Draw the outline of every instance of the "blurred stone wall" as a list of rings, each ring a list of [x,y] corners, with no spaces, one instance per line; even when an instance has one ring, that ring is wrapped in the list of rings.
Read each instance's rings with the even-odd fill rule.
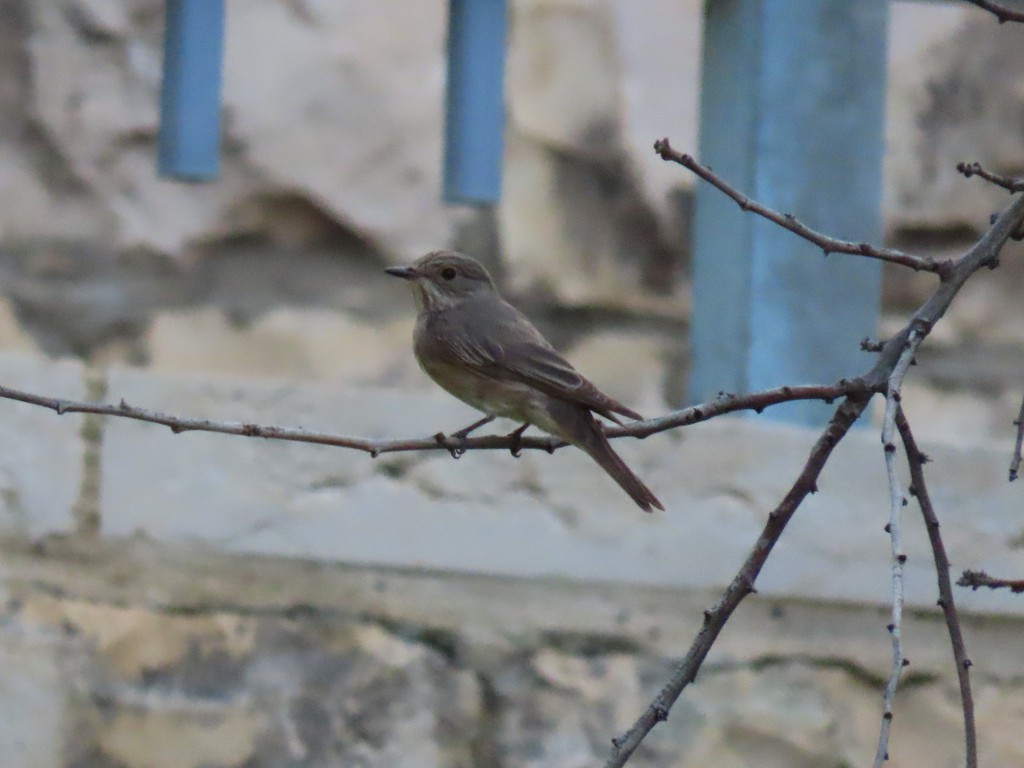
[[[392,0],[375,4],[271,0],[230,3],[226,62],[223,174],[214,184],[186,184],[160,179],[153,172],[161,50],[162,0],[7,0],[0,39],[0,347],[179,371],[423,386],[404,346],[411,316],[405,294],[380,276],[380,268],[442,246],[461,248],[480,257],[558,345],[578,356],[597,380],[650,411],[684,400],[688,306],[687,254],[692,178],[652,155],[652,139],[668,134],[679,148],[695,149],[701,25],[699,0],[522,0],[513,3],[507,81],[508,126],[504,197],[494,211],[444,207],[439,201],[445,3]],[[893,5],[885,211],[890,241],[945,256],[970,240],[1004,199],[997,189],[955,175],[955,162],[975,158],[1004,173],[1019,169],[1016,30],[956,4]],[[1024,327],[1015,303],[1019,260],[1008,261],[1010,278],[977,286],[952,316],[950,345],[984,327],[995,345],[953,375],[972,410],[984,410],[994,387],[979,397],[966,385],[978,366],[997,379],[997,400],[1015,379],[1004,352]],[[887,278],[886,305],[898,314],[919,301],[929,279],[895,272]],[[621,355],[650,373],[642,381],[622,375]],[[983,429],[1007,413],[1002,404]]]
[[[667,505],[665,514],[643,515],[579,453],[472,453],[455,462],[445,452],[369,456],[320,446],[186,433],[120,419],[100,420],[8,402],[0,428],[0,626],[0,764],[35,767],[384,766],[598,766],[613,736],[624,730],[664,681],[806,457],[814,431],[727,421],[617,447]],[[880,691],[891,664],[886,483],[878,436],[865,428],[844,441],[758,580],[758,594],[743,604],[713,649],[699,678],[633,762],[640,766],[760,765],[836,766],[861,764],[873,751],[880,715]],[[468,409],[441,393],[173,375],[47,362],[9,353],[0,356],[0,382],[70,398],[100,395],[199,416],[313,426],[334,432],[388,436],[417,435],[469,419]],[[893,766],[961,764],[956,679],[923,527],[913,506],[906,510],[906,672],[894,722]],[[1020,572],[1019,489],[1004,481],[1010,441],[972,448],[927,441],[931,486],[954,567]],[[1024,606],[1017,595],[957,590],[972,667],[984,765],[1014,767],[1023,757]]]
[[[445,245],[476,253],[558,346],[606,390],[650,415],[682,402],[688,309],[687,237],[692,179],[652,155],[651,141],[667,134],[679,148],[695,149],[700,36],[699,0],[513,0],[504,199],[492,212],[439,204],[444,2],[229,1],[223,175],[216,183],[188,186],[154,175],[163,3],[158,0],[6,0],[0,20],[0,383],[56,396],[118,400],[171,412],[388,437],[428,434],[468,422],[469,411],[427,383],[410,356],[411,301],[380,269]],[[121,421],[64,415],[2,401],[0,472],[0,765],[39,768],[209,768],[213,766],[566,766],[594,765],[661,684],[802,462],[813,434],[745,422],[710,425],[621,447],[668,506],[666,515],[641,516],[578,454],[379,457],[309,446],[187,434]],[[846,445],[713,653],[701,677],[632,763],[639,766],[838,766],[862,764],[873,749],[889,652],[885,481],[876,436],[867,430]],[[952,170],[957,160],[979,160],[998,172],[1021,172],[1019,29],[953,3],[893,5],[885,215],[890,243],[947,256],[974,238],[1005,196]],[[996,274],[979,277],[936,331],[904,393],[907,409],[936,464],[934,492],[955,567],[1022,573],[1019,489],[1004,482],[1024,368],[1019,248]],[[909,508],[907,671],[894,725],[893,766],[961,764],[956,688],[923,537]],[[960,593],[974,672],[984,766],[1022,764],[1023,603],[1006,596]],[[928,293],[929,279],[887,274],[886,328]]]

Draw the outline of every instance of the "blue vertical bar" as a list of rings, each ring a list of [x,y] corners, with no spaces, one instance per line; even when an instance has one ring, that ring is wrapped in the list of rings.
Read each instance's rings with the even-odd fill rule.
[[[450,0],[449,9],[448,53],[443,195],[445,202],[483,205],[495,203],[500,197],[504,122],[504,73],[507,24],[506,0]]]
[[[741,393],[749,391],[749,364],[750,332],[749,321],[752,238],[750,215],[738,212],[735,204],[708,184],[697,183],[694,227],[693,312],[691,331],[692,362],[687,398],[694,402],[712,399],[719,391]],[[752,194],[755,176],[754,132],[757,124],[757,91],[762,39],[759,33],[759,0],[706,0],[700,99],[699,158],[733,185]]]
[[[202,180],[215,178],[219,171],[220,131],[220,101],[225,28],[225,0],[167,0],[159,144],[159,170],[161,175],[188,180]]]
[[[887,46],[888,0],[709,0],[707,13],[701,159],[766,205],[793,214],[812,227],[839,238],[878,243],[882,234],[881,202]],[[821,250],[760,218],[746,214],[710,189],[698,191],[695,256],[694,367],[690,396],[696,400],[712,397],[720,390],[751,391],[787,384],[826,382],[861,373],[871,361],[859,350],[859,339],[877,332],[881,264],[860,257],[836,255],[824,259]],[[824,404],[809,402],[770,408],[770,417],[817,425],[830,411]]]

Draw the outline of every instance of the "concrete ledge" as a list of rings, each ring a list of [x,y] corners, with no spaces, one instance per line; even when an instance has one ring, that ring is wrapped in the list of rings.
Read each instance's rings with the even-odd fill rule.
[[[703,610],[720,597],[717,589],[669,588],[567,580],[510,578],[477,574],[375,567],[221,553],[189,544],[158,544],[144,539],[93,540],[57,538],[35,545],[0,539],[0,574],[10,593],[27,607],[37,600],[58,598],[66,603],[131,606],[152,614],[189,616],[314,617],[319,621],[373,620],[408,629],[412,634],[439,631],[470,645],[530,648],[543,646],[554,637],[602,638],[607,647],[632,648],[670,658],[680,658],[701,626]],[[761,591],[744,602],[716,644],[709,661],[713,664],[746,663],[773,657],[844,660],[865,670],[887,670],[892,656],[887,634],[888,606],[770,596]],[[963,623],[976,673],[1005,679],[1020,674],[1019,638],[1022,628],[1019,618],[964,613]],[[904,632],[913,653],[913,672],[948,675],[952,663],[942,614],[933,607],[906,612]]]
[[[116,541],[132,537],[174,546],[197,545],[210,552],[454,573],[714,591],[730,579],[755,539],[768,512],[786,492],[817,433],[748,420],[722,420],[642,441],[619,441],[616,446],[665,502],[668,512],[645,516],[584,456],[574,449],[513,459],[506,453],[474,452],[455,462],[446,453],[391,455],[376,460],[349,450],[197,433],[175,435],[165,428],[119,419],[104,420],[88,473],[79,433],[81,420],[10,402],[13,414],[1,426],[20,453],[8,453],[6,471],[30,501],[27,523],[6,529],[14,537],[71,532],[72,509],[84,476],[95,472],[99,490],[99,534]],[[888,513],[882,452],[873,430],[860,430],[842,442],[821,479],[819,492],[800,510],[757,584],[764,596],[882,605],[889,601],[889,543],[883,529]],[[426,435],[471,421],[474,413],[441,392],[334,389],[322,385],[161,376],[134,370],[113,370],[105,383],[108,399],[184,415],[246,420],[372,436]],[[1022,571],[1019,489],[1005,482],[1010,446],[960,448],[924,444],[934,461],[927,469],[954,568],[984,568],[1004,575]],[[76,366],[1,356],[0,380],[51,394],[80,396],[82,370]],[[931,608],[936,597],[931,557],[916,508],[906,507],[908,605]],[[1002,593],[960,591],[957,596],[967,611],[1021,615],[1024,601]]]
[[[731,577],[753,543],[769,510],[782,498],[804,461],[817,432],[750,420],[722,420],[642,441],[618,441],[616,446],[665,502],[668,512],[645,516],[581,453],[569,449],[550,456],[534,453],[517,460],[504,453],[474,452],[455,462],[445,453],[393,455],[374,460],[352,451],[200,434],[173,435],[166,429],[116,419],[107,421],[103,446],[103,532],[118,537],[139,532],[163,542],[200,541],[226,552],[530,578],[552,578],[699,589],[720,586]],[[820,490],[799,512],[757,585],[767,594],[885,604],[889,593],[888,503],[881,448],[874,430],[859,430],[841,443],[821,478]],[[160,410],[217,418],[241,419],[373,436],[417,436],[455,428],[471,420],[474,413],[441,392],[335,391],[326,386],[181,379],[117,370],[109,378],[109,397]],[[960,448],[925,444],[934,461],[927,470],[954,567],[979,567],[1003,574],[1021,570],[1019,489],[1005,482],[1010,446]],[[906,514],[908,603],[929,607],[935,602],[934,569],[918,511],[909,505]],[[961,600],[973,610],[1020,613],[1024,605],[1010,595],[964,592]]]

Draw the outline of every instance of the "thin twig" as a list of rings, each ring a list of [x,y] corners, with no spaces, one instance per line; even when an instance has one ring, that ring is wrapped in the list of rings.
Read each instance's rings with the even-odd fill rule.
[[[604,768],[621,768],[646,736],[658,723],[666,720],[671,709],[685,687],[693,681],[714,642],[731,615],[745,597],[755,591],[754,584],[769,555],[795,512],[806,496],[817,491],[816,481],[833,450],[866,408],[869,397],[849,398],[838,407],[829,424],[815,444],[800,474],[780,504],[770,513],[763,529],[752,550],[715,606],[705,611],[703,624],[684,658],[676,668],[663,689],[625,734],[612,740],[613,750]]]
[[[455,451],[523,448],[551,452],[566,445],[562,440],[548,436],[514,438],[508,435],[491,435],[464,439],[442,434],[424,438],[382,440],[334,434],[246,422],[235,422],[177,416],[130,405],[122,399],[118,404],[87,402],[45,396],[0,386],[0,399],[9,399],[47,408],[59,414],[84,413],[126,418],[168,427],[174,433],[198,431],[267,439],[302,442],[346,448],[365,452],[374,458],[385,453],[409,451],[444,450]],[[668,430],[705,421],[724,414],[748,410],[757,412],[776,404],[800,400],[822,400],[829,403],[852,394],[862,395],[868,390],[862,381],[845,379],[831,385],[783,387],[746,395],[723,394],[713,401],[678,410],[663,416],[605,429],[608,438],[631,437],[642,438]]]
[[[833,253],[842,253],[863,256],[905,266],[917,271],[927,271],[942,275],[947,263],[928,257],[909,254],[892,248],[878,248],[866,243],[857,243],[829,237],[810,228],[790,214],[783,214],[767,207],[744,194],[717,175],[710,167],[702,165],[690,155],[678,152],[672,148],[667,137],[655,142],[654,149],[663,160],[674,162],[690,170],[720,190],[737,203],[741,209],[761,216],[805,239],[822,249],[826,255]]]
[[[1000,24],[1010,21],[1019,22],[1024,22],[1024,12],[1013,10],[1001,4],[987,0],[965,0],[970,3],[995,15]]]
[[[928,458],[919,449],[903,410],[899,408],[896,415],[896,421],[907,458],[911,480],[910,493],[916,498],[924,520],[932,551],[937,577],[939,597],[938,605],[942,608],[949,634],[959,684],[964,725],[965,749],[965,768],[977,768],[977,742],[973,700],[969,672],[972,663],[967,655],[949,575],[950,565],[941,535],[939,522],[929,495],[924,474],[924,465]]]
[[[974,176],[978,176],[988,181],[1013,193],[1024,191],[1024,178],[1003,176],[986,170],[977,162],[969,163],[961,162],[956,165],[956,170],[967,178]]]
[[[888,744],[894,712],[895,696],[906,660],[903,649],[902,640],[904,597],[904,567],[907,557],[903,546],[901,516],[903,507],[906,503],[897,473],[895,459],[896,447],[895,442],[896,420],[900,405],[902,383],[910,366],[917,348],[925,336],[917,329],[912,329],[907,339],[906,344],[889,377],[885,411],[881,433],[890,499],[890,517],[886,529],[890,535],[892,560],[891,566],[892,588],[891,620],[888,626],[892,644],[892,667],[883,695],[883,708],[881,725],[873,768],[880,768],[888,758]]]
[[[1022,460],[1022,448],[1024,448],[1024,399],[1022,399],[1022,403],[1016,420],[1013,422],[1016,427],[1016,436],[1014,449],[1009,469],[1009,481],[1012,482],[1017,479]]]
[[[984,586],[992,590],[1006,588],[1015,593],[1024,593],[1024,579],[1007,579],[992,577],[983,571],[964,570],[957,582],[957,586],[968,587],[975,591]]]

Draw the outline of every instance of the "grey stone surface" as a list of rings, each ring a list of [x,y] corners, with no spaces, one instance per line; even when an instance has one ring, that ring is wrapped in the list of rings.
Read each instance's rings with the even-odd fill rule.
[[[9,18],[11,56],[23,73],[10,107],[30,111],[45,141],[10,140],[2,143],[5,233],[49,237],[54,217],[62,221],[62,237],[110,237],[122,244],[143,243],[175,254],[189,241],[231,230],[231,216],[251,198],[269,192],[299,190],[390,253],[406,255],[447,240],[458,216],[444,211],[437,198],[443,77],[443,14],[421,3],[393,0],[383,6],[295,4],[270,1],[233,4],[229,10],[225,89],[229,145],[219,184],[196,187],[157,181],[151,174],[160,68],[160,4],[147,0],[119,3],[90,0],[30,3]],[[645,207],[669,217],[668,193],[692,181],[649,154],[651,141],[669,132],[680,146],[695,151],[701,3],[642,0],[514,2],[507,97],[513,134],[533,137],[540,146],[593,154],[598,133],[627,160]],[[1020,146],[1001,125],[1014,109],[984,72],[1011,71],[1012,30],[995,30],[988,19],[958,7],[920,7],[904,3],[893,8],[888,193],[889,219],[898,225],[964,214],[963,196],[968,194],[972,214],[986,214],[993,190],[965,191],[950,165],[965,148],[984,152],[1000,166],[1019,154]],[[548,173],[523,171],[540,186],[508,185],[509,222],[526,218],[510,212],[554,193],[558,158],[541,159]],[[983,85],[991,95],[993,109],[959,110],[958,94],[979,93]],[[526,240],[514,248],[519,261],[541,268],[528,246],[532,233],[512,227],[505,235]]]
[[[162,428],[113,419],[104,431],[103,533],[113,536],[144,535],[159,541],[196,541],[228,551],[402,567],[408,566],[522,577],[565,578],[693,588],[717,587],[727,582],[748,552],[770,510],[780,501],[802,466],[817,433],[749,420],[728,420],[637,441],[617,441],[617,449],[665,502],[666,513],[642,515],[584,455],[571,449],[550,456],[530,451],[516,462],[506,452],[473,452],[454,463],[446,453],[387,455],[374,461],[355,451],[201,434],[174,435]],[[819,482],[819,491],[801,508],[758,582],[766,594],[884,604],[889,598],[888,503],[881,449],[874,428],[856,430],[839,446]],[[212,379],[162,378],[116,369],[108,381],[111,398],[162,411],[378,437],[424,436],[471,421],[474,413],[443,393],[348,389],[296,384],[258,384]],[[1020,524],[1015,515],[1017,489],[1004,480],[1010,447],[954,448],[925,442],[933,491],[953,563],[1011,573],[1019,566]],[[924,607],[935,603],[931,556],[916,509],[905,509],[907,601]],[[979,610],[1020,612],[1020,602],[1005,594],[977,593],[963,597],[967,606]]]
[[[139,362],[168,350],[148,347],[147,324],[163,309],[195,304],[225,310],[234,324],[281,304],[327,306],[374,315],[385,302],[344,302],[330,286],[352,283],[351,261],[404,261],[429,248],[460,242],[459,228],[493,218],[493,253],[484,253],[514,291],[540,289],[542,302],[639,307],[664,292],[678,315],[686,313],[680,193],[693,179],[650,152],[652,139],[668,133],[680,147],[695,152],[701,2],[656,0],[519,0],[513,4],[508,77],[508,151],[504,197],[494,216],[444,208],[438,201],[443,73],[443,14],[421,3],[391,0],[383,6],[299,4],[273,0],[232,5],[228,30],[224,172],[214,185],[184,185],[154,177],[162,4],[150,0],[47,2],[13,4],[0,29],[5,66],[0,68],[0,290],[14,299],[22,322],[47,350]],[[977,230],[1003,198],[989,185],[959,179],[951,166],[956,160],[974,156],[1011,171],[1018,149],[1012,82],[985,73],[1015,71],[1011,33],[967,8],[900,3],[892,8],[886,217],[893,234],[921,233],[944,240]],[[268,268],[278,291],[266,302],[249,277]],[[1020,322],[986,323],[996,333],[1017,340]],[[992,108],[963,108],[973,93]]]
[[[451,218],[439,197],[444,69],[444,16],[435,5],[399,0],[380,3],[302,4],[297,6],[279,2],[237,3],[232,6],[225,74],[225,100],[235,120],[234,132],[246,148],[252,168],[275,188],[300,189],[335,212],[342,220],[379,243],[383,251],[406,258],[438,246],[450,238]]]
[[[498,211],[501,235],[513,289],[539,288],[571,303],[594,301],[615,304],[644,284],[672,294],[672,277],[659,272],[659,263],[671,263],[680,245],[667,242],[644,198],[641,181],[626,152],[622,72],[615,19],[611,4],[600,1],[568,3],[524,2],[513,5],[507,79],[509,125],[505,167],[505,193]]]
[[[25,547],[5,540],[1,561],[7,596],[0,622],[0,647],[13,647],[5,692],[19,686],[12,719],[17,735],[0,744],[29,766],[200,768],[204,766],[589,765],[605,757],[609,738],[621,732],[655,694],[701,624],[702,610],[717,598],[716,591],[508,578],[402,569],[367,569],[248,554],[230,555],[194,543],[170,544],[133,539],[71,537]],[[640,765],[673,766],[770,764],[827,765],[837,754],[852,765],[872,754],[879,718],[880,687],[890,664],[885,608],[762,593],[746,601],[718,641],[699,678],[635,759]],[[955,690],[944,625],[934,609],[909,611],[904,629],[911,664],[900,692],[892,752],[896,766],[960,764],[960,738]],[[980,737],[987,763],[1012,768],[1024,754],[1020,733],[1020,618],[965,614],[964,627],[972,660]]]
[[[74,506],[79,497],[84,477],[84,445],[81,435],[83,417],[78,415],[58,416],[54,411],[5,399],[0,402],[0,445],[4,446],[0,454],[0,530],[5,535],[33,537],[56,532],[69,532],[75,528]],[[0,383],[7,387],[50,397],[84,399],[85,386],[83,365],[72,361],[50,362],[37,357],[6,353],[0,356]]]
[[[104,532],[114,536],[140,532],[160,540],[184,537],[229,548],[267,528],[285,531],[293,524],[300,528],[308,517],[294,507],[299,500],[328,492],[333,488],[348,488],[387,470],[384,458],[375,463],[366,454],[322,446],[250,440],[201,433],[174,435],[166,428],[114,419],[104,434],[104,454],[110,468],[103,476]],[[109,376],[109,397],[152,409],[201,417],[250,421],[372,437],[402,436],[407,428],[411,434],[431,435],[444,425],[472,416],[470,410],[454,401],[413,394],[405,398],[377,397],[374,392],[317,387],[315,398],[298,382],[254,383],[236,379],[169,377],[156,384],[150,374],[117,368]],[[380,421],[382,411],[402,430],[389,434],[390,426]]]
[[[890,84],[886,203],[890,225],[918,230],[939,226],[949,231],[962,227],[975,232],[985,227],[989,215],[1006,204],[1005,193],[993,185],[965,180],[956,170],[957,163],[979,161],[987,168],[1013,174],[1020,168],[1021,146],[1018,132],[1008,127],[1016,123],[1020,97],[1014,73],[1020,70],[1021,53],[1011,30],[968,8],[946,5],[925,9],[897,3],[894,7],[891,41]]]
[[[483,724],[481,691],[477,679],[427,642],[403,638],[377,624],[362,622],[319,622],[319,628],[283,616],[247,617],[221,612],[172,617],[134,608],[57,599],[36,593],[24,595],[17,609],[7,613],[0,637],[0,655],[7,670],[0,685],[0,711],[5,715],[0,734],[0,756],[6,765],[33,768],[132,766],[142,768],[199,768],[203,766],[468,766]]]
[[[401,0],[376,5],[263,2],[233,4],[229,9],[225,69],[226,145],[221,176],[215,185],[185,185],[156,178],[153,171],[160,64],[160,5],[146,0],[123,4],[84,2],[31,4],[12,42],[25,48],[23,65],[32,77],[15,84],[53,151],[52,162],[63,185],[40,173],[13,142],[0,145],[0,167],[7,167],[11,202],[8,233],[21,238],[105,238],[117,249],[144,247],[179,258],[195,242],[226,237],[251,229],[253,204],[266,196],[300,196],[396,261],[453,241],[454,227],[472,216],[442,204],[439,195],[444,73],[444,15],[433,6]],[[551,200],[561,209],[559,228],[578,233],[587,220],[608,228],[612,219],[627,229],[640,213],[627,236],[653,239],[645,250],[659,250],[655,209],[665,210],[664,192],[683,183],[658,167],[649,190],[627,156],[644,157],[643,165],[656,165],[646,153],[651,115],[664,115],[664,98],[638,85],[652,65],[643,54],[640,31],[623,23],[621,33],[611,4],[604,2],[539,3],[523,0],[514,4],[507,89],[512,131],[532,137],[539,166],[525,185],[516,175],[530,166],[510,155],[502,228],[516,261],[530,267],[519,284],[534,283],[539,267],[556,261],[587,268],[603,263],[600,279],[637,273],[623,244],[612,239],[582,265],[580,247],[592,250],[602,239],[537,242],[535,202]],[[694,89],[667,100],[692,135]],[[695,71],[699,41],[691,32],[681,50],[687,71]],[[605,288],[588,289],[585,268],[570,295],[604,296]],[[574,144],[585,162],[567,165],[557,153]],[[639,147],[626,149],[625,125],[642,137]],[[574,215],[572,197],[581,191],[590,201]],[[616,160],[611,168],[594,154],[610,147]],[[59,235],[47,223],[58,215],[69,224]],[[668,10],[651,3],[642,18],[655,18]],[[693,2],[672,17],[683,22],[696,11]],[[612,184],[617,191],[610,195],[593,194],[593,187]],[[622,37],[624,58],[606,55]],[[271,220],[275,214],[265,209],[257,218]],[[562,108],[569,93],[576,108]]]
[[[410,350],[414,312],[411,301],[406,311],[390,322],[373,322],[323,309],[305,309],[281,308],[269,311],[244,328],[232,324],[223,312],[214,309],[169,313],[157,317],[146,334],[150,370],[171,372],[258,377],[288,376],[305,380],[323,380],[345,386],[352,384],[384,384],[415,381],[420,377],[418,367]],[[396,292],[394,298],[405,300],[407,296]]]
[[[35,584],[13,585],[18,598],[7,602],[0,625],[0,653],[7,663],[0,705],[5,714],[0,750],[6,764],[43,768],[51,766],[193,768],[204,766],[448,766],[453,765],[586,766],[605,758],[610,737],[623,731],[661,686],[673,665],[670,656],[613,634],[559,630],[523,635],[520,621],[489,637],[472,628],[476,614],[463,602],[469,580],[454,579],[434,608],[457,609],[445,630],[406,620],[363,617],[297,604],[257,611],[258,591],[234,591],[235,603],[181,610],[155,610],[153,605],[54,594]],[[724,645],[756,647],[761,635],[776,633],[777,647],[742,657],[715,649],[700,675],[633,760],[639,765],[687,768],[702,765],[809,765],[855,764],[872,755],[879,721],[879,691],[888,662],[883,648],[874,660],[859,658],[848,646],[806,641],[832,624],[829,614],[854,613],[837,607],[779,603],[756,618],[763,633],[750,633],[741,615],[723,636]],[[962,746],[955,684],[946,659],[918,666],[916,653],[899,696],[891,749],[893,765],[959,765]],[[1009,651],[1010,664],[988,654],[995,624],[967,621],[974,654],[984,667],[975,670],[975,700],[985,764],[1010,768],[1022,759],[1019,655]],[[547,584],[542,593],[567,605],[582,605],[570,584]],[[683,593],[665,594],[660,615],[669,618]],[[633,606],[650,596],[634,590],[622,597]],[[758,597],[740,613],[762,613]],[[834,627],[837,639],[850,640],[855,633]],[[416,590],[416,577],[395,575]],[[367,583],[392,578],[380,571]],[[909,617],[908,628],[921,629],[917,618]],[[790,611],[811,620],[802,625]]]
[[[61,735],[68,730],[67,714],[69,694],[74,687],[75,668],[62,660],[58,632],[41,631],[30,628],[24,630],[5,622],[0,631],[0,666],[4,670],[0,678],[0,764],[22,768],[57,768],[63,764],[63,747]]]

